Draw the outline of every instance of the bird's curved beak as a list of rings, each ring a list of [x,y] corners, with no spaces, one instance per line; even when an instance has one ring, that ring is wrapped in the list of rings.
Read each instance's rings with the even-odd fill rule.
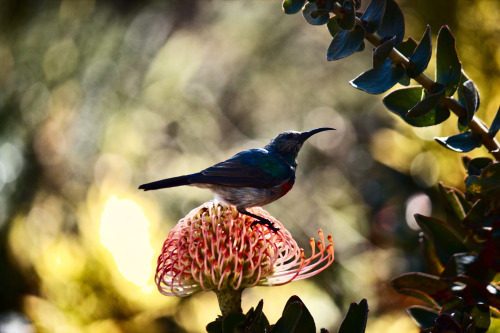
[[[301,132],[301,137],[303,142],[305,141],[313,135],[318,133],[321,132],[329,130],[336,130],[333,128],[327,127],[324,127],[315,129],[309,131]]]

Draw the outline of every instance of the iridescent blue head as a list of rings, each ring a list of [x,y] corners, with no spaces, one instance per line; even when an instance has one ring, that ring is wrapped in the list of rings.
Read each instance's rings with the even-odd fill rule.
[[[313,135],[324,131],[331,130],[335,130],[334,128],[324,127],[303,132],[293,131],[287,131],[280,134],[275,137],[265,148],[269,151],[277,153],[283,156],[286,160],[292,164],[294,164],[298,154],[304,142]]]

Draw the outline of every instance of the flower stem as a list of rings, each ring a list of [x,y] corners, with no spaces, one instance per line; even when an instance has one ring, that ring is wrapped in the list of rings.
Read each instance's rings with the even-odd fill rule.
[[[231,288],[226,288],[228,289],[215,290],[218,300],[221,311],[223,316],[224,316],[230,312],[242,312],[241,303],[241,296],[243,289],[235,290]]]

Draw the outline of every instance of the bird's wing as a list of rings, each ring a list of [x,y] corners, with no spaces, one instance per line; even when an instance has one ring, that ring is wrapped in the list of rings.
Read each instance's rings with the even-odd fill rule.
[[[237,154],[231,158],[208,168],[200,172],[189,180],[193,183],[204,183],[231,186],[266,187],[271,187],[280,185],[287,181],[293,175],[294,171],[286,162],[274,154],[262,149],[251,149]]]

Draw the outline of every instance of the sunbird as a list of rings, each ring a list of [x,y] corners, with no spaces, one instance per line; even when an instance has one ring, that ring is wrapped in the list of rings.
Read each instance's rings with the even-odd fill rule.
[[[251,224],[252,228],[256,224],[266,225],[274,232],[280,230],[273,226],[272,222],[260,216],[248,212],[247,208],[263,206],[272,202],[285,195],[294,185],[297,162],[296,158],[304,142],[313,135],[328,130],[335,130],[334,128],[324,127],[303,132],[293,131],[287,131],[278,135],[263,148],[251,149],[240,152],[229,159],[214,165],[196,173],[165,179],[141,185],[139,188],[146,191],[188,185],[210,189],[215,195],[216,200],[236,207],[237,211],[242,214],[253,217],[255,221]]]

